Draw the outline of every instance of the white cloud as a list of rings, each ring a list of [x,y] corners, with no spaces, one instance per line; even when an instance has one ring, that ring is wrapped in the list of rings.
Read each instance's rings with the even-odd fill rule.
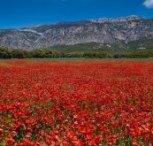
[[[142,4],[146,7],[149,8],[153,8],[153,0],[144,0],[146,1]]]

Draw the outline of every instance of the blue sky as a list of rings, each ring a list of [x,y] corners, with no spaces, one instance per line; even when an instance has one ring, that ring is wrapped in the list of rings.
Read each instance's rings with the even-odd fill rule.
[[[153,0],[0,0],[0,28],[17,28],[27,26],[31,26],[36,24],[53,23],[63,21],[73,21],[92,18],[107,17],[119,17],[131,15],[135,15],[153,18]]]

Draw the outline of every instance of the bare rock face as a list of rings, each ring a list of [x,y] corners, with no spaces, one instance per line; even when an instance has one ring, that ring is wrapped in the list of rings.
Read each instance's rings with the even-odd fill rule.
[[[143,39],[153,39],[153,20],[151,19],[146,19],[141,17],[135,16],[129,16],[129,17],[109,19],[108,18],[92,19],[93,20],[75,22],[61,23],[46,25],[42,25],[29,28],[26,28],[14,30],[0,30],[0,45],[3,45],[14,48],[21,48],[28,49],[39,48],[50,47],[56,45],[72,45],[84,43],[92,43],[90,42],[101,43],[112,44],[120,42],[126,43]]]

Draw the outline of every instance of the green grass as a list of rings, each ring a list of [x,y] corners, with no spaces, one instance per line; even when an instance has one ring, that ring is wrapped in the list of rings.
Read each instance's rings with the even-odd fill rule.
[[[110,58],[31,58],[27,59],[20,59],[19,60],[24,60],[39,61],[153,61],[153,58],[116,58],[118,59]],[[16,60],[18,60],[18,59],[13,59]],[[12,60],[14,60],[12,59],[10,59]]]

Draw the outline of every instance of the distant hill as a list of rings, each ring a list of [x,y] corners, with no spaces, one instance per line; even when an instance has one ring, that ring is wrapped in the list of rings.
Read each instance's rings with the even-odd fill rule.
[[[87,44],[86,46],[92,43],[94,49],[102,48],[109,49],[121,48],[125,49],[134,48],[144,49],[147,47],[153,47],[152,39],[153,41],[153,19],[147,19],[142,17],[134,16],[128,16],[130,17],[116,18],[112,18],[114,19],[107,18],[93,19],[84,21],[72,22],[64,22],[55,24],[41,25],[25,28],[20,29],[0,30],[0,45],[7,46],[7,47],[23,49],[44,48],[49,48],[55,46],[54,48],[58,48],[57,46],[70,46],[83,44]]]

